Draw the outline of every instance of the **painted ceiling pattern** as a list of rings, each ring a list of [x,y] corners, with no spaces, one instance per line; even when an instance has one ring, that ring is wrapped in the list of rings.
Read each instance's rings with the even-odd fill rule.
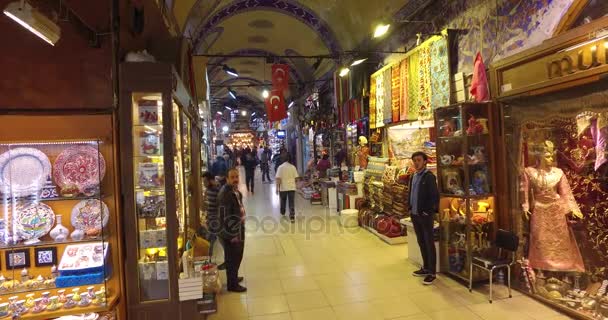
[[[380,21],[385,21],[406,8],[409,2],[417,3],[421,0],[387,0],[377,1],[327,0],[181,0],[174,2],[174,15],[185,36],[191,38],[194,45],[194,52],[200,54],[268,56],[268,60],[257,57],[215,57],[210,59],[209,82],[217,87],[212,89],[212,96],[216,98],[216,108],[228,102],[227,95],[228,88],[217,88],[223,84],[234,85],[238,95],[246,95],[250,101],[257,105],[261,104],[261,86],[270,82],[270,70],[272,62],[289,64],[291,68],[292,93],[315,83],[315,79],[328,78],[336,67],[337,59],[293,58],[289,56],[326,56],[339,57],[344,50],[352,50],[371,34],[373,26]],[[230,79],[222,70],[222,63],[238,70],[242,79]],[[259,86],[249,88],[243,86],[248,84]]]

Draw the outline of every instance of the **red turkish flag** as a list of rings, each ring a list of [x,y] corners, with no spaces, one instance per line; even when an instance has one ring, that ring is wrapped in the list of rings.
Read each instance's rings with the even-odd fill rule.
[[[284,91],[284,90],[288,89],[290,77],[289,74],[290,69],[289,65],[283,64],[272,64],[272,81],[273,89],[278,90]]]
[[[270,93],[268,98],[266,98],[265,102],[267,110],[268,120],[269,122],[279,121],[287,117],[287,111],[285,102],[282,90],[273,89]]]

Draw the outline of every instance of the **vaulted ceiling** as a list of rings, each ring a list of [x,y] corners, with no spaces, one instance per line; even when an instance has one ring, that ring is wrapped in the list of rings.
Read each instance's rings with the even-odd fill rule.
[[[315,80],[327,77],[336,66],[337,61],[333,59],[323,59],[319,65],[316,58],[290,58],[290,56],[307,56],[328,55],[339,57],[343,52],[355,49],[363,40],[368,39],[375,24],[391,18],[410,1],[406,0],[298,0],[179,0],[172,3],[175,21],[185,36],[192,39],[195,53],[236,56],[263,56],[276,57],[274,61],[290,64],[292,71],[291,99],[306,86],[313,84]],[[231,102],[227,93],[227,88],[218,86],[233,86],[239,97],[239,107],[247,105],[252,108],[263,108],[261,93],[264,85],[270,82],[270,70],[273,59],[266,59],[258,57],[214,57],[209,59],[209,78],[212,88],[212,106],[219,107]],[[237,70],[241,77],[233,78],[222,71],[222,63]],[[257,85],[251,87],[245,85]]]

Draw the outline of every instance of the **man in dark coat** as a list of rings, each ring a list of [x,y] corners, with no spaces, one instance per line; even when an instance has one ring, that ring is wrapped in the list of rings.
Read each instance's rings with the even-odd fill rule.
[[[410,183],[409,205],[412,221],[423,260],[424,264],[420,270],[413,272],[414,276],[424,277],[423,283],[426,285],[432,284],[436,277],[436,253],[433,230],[434,228],[434,218],[439,206],[439,193],[435,175],[427,169],[428,157],[424,152],[416,152],[411,156],[416,172],[411,178]]]
[[[227,275],[227,290],[233,292],[245,292],[247,289],[239,284],[244,278],[238,277],[238,273],[242,260],[244,251],[245,231],[245,210],[242,201],[242,194],[238,191],[239,179],[239,169],[233,168],[228,171],[227,183],[223,186],[218,195],[218,213],[221,229],[218,235],[222,243],[225,254],[225,264]]]

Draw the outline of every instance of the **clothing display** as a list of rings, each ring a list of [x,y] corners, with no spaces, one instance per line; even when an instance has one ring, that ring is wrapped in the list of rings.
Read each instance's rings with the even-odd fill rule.
[[[526,167],[523,179],[524,201],[523,207],[524,211],[532,210],[530,225],[530,242],[528,259],[532,268],[554,271],[585,271],[582,257],[573,234],[568,225],[567,214],[571,212],[580,212],[564,173],[561,169],[553,167],[544,170],[531,167]],[[529,200],[528,191],[531,187],[533,199],[532,206]]]

